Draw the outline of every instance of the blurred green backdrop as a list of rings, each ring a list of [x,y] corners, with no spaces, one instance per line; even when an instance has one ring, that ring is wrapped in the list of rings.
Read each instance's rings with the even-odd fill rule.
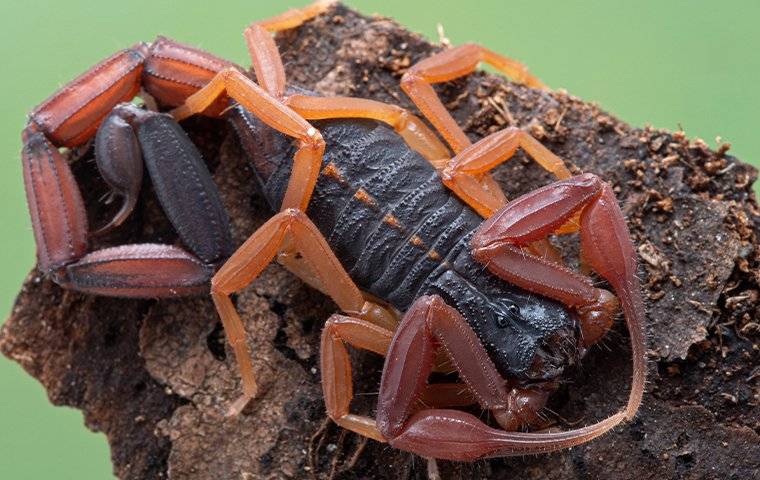
[[[564,88],[583,99],[596,101],[604,108],[630,123],[672,129],[683,128],[689,136],[700,136],[713,146],[717,135],[734,145],[731,152],[746,161],[760,166],[760,137],[756,132],[760,101],[760,56],[757,49],[760,44],[760,1],[682,1],[640,0],[633,2],[585,1],[548,1],[366,0],[347,0],[348,4],[366,13],[379,12],[435,40],[438,22],[454,44],[475,41],[528,63],[532,71],[554,88]],[[0,236],[0,313],[7,315],[23,278],[34,262],[34,247],[23,191],[19,159],[20,135],[28,111],[60,86],[106,56],[137,41],[153,39],[159,33],[205,49],[247,66],[248,60],[241,32],[248,22],[309,3],[305,0],[267,1],[126,1],[120,2],[3,0],[0,4],[0,60],[3,66],[0,81],[0,150],[3,160],[0,178],[0,207],[4,235]],[[1,358],[0,367],[0,479],[104,479],[112,476],[105,438],[84,429],[80,412],[50,406],[42,388],[15,364]]]

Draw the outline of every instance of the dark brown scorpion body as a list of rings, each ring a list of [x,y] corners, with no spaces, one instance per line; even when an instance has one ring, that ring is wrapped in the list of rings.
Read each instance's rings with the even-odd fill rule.
[[[636,255],[621,211],[609,185],[591,173],[572,177],[562,161],[523,130],[508,127],[473,144],[442,105],[431,85],[466,75],[484,61],[531,87],[544,88],[521,64],[475,44],[452,48],[416,63],[403,75],[401,87],[444,140],[448,148],[425,123],[400,107],[351,97],[320,97],[286,87],[285,71],[270,32],[292,28],[329,9],[327,1],[248,26],[245,33],[257,82],[226,60],[164,38],[116,53],[73,81],[31,112],[23,137],[24,178],[37,247],[38,267],[64,287],[94,294],[133,297],[169,297],[210,292],[239,366],[244,394],[228,410],[237,415],[258,391],[244,326],[230,296],[249,285],[274,258],[333,299],[346,315],[333,315],[322,330],[321,373],[327,413],[339,426],[425,457],[462,460],[553,451],[587,442],[635,415],[642,398],[645,376],[643,327],[644,310],[636,274]],[[626,409],[587,427],[556,433],[516,431],[542,425],[541,412],[563,369],[606,334],[620,305],[632,337],[633,385]],[[156,244],[125,245],[88,252],[89,230],[81,194],[66,158],[57,148],[81,146],[95,136],[97,165],[105,181],[125,203],[105,229],[116,228],[135,206],[145,163],[160,202],[186,248]],[[177,122],[194,114],[229,117],[250,157],[261,187],[275,214],[232,253],[227,217],[205,164]],[[386,356],[379,392],[377,419],[351,414],[352,376],[348,344]],[[519,147],[560,180],[509,202],[488,171],[510,158]],[[610,283],[617,296],[596,287],[590,278],[568,270],[547,239],[550,234],[578,231],[584,263]],[[448,359],[463,383],[427,383],[439,359]],[[164,107],[175,107],[168,116],[127,104],[142,88]],[[474,403],[490,411],[501,430],[456,407]]]

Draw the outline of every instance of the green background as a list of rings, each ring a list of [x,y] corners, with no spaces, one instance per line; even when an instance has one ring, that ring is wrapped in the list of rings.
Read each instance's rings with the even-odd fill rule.
[[[733,144],[732,154],[760,166],[760,138],[755,117],[760,111],[760,28],[760,2],[752,1],[556,1],[470,1],[350,0],[346,3],[365,13],[378,12],[394,18],[411,29],[437,40],[436,24],[441,23],[453,44],[474,41],[523,61],[548,84],[594,102],[632,124],[685,130],[688,136],[700,136],[714,146],[716,135]],[[20,135],[27,112],[63,84],[104,57],[135,42],[151,40],[160,33],[247,65],[248,60],[241,32],[248,22],[308,3],[303,0],[273,1],[126,1],[118,2],[1,0],[0,5],[0,110],[0,153],[3,159],[0,180],[0,269],[0,312],[7,314],[22,280],[34,262],[34,245],[24,197],[19,159]],[[83,428],[80,412],[50,406],[41,386],[4,357],[0,362],[0,479],[99,479],[112,477],[106,439]]]

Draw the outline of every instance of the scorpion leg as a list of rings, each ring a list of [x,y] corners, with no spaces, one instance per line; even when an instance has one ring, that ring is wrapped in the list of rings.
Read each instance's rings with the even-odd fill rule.
[[[307,120],[317,120],[337,118],[365,118],[377,120],[389,124],[403,137],[410,147],[414,149],[431,161],[449,158],[448,150],[428,127],[416,117],[402,108],[371,100],[347,97],[316,97],[295,94],[285,97],[286,77],[280,54],[270,32],[293,28],[327,10],[334,2],[330,1],[319,1],[301,10],[292,10],[278,17],[252,24],[244,32],[257,81],[271,96],[282,100],[284,104]]]
[[[385,438],[378,430],[374,419],[350,413],[349,407],[353,397],[352,369],[346,343],[358,348],[371,351],[384,356],[391,342],[394,332],[363,320],[335,314],[328,319],[322,332],[320,352],[320,368],[324,398],[328,415],[338,425],[366,437],[385,443]]]
[[[333,5],[338,2],[335,0],[317,0],[300,9],[291,9],[281,14],[271,18],[257,22],[258,25],[270,32],[274,32],[291,29],[299,26],[317,16],[325,12]]]
[[[644,328],[645,313],[637,276],[636,256],[623,215],[609,186],[593,174],[584,174],[543,187],[516,199],[483,223],[472,239],[472,255],[496,275],[527,290],[553,298],[575,308],[580,316],[585,345],[590,345],[603,335],[611,324],[617,303],[608,292],[595,288],[589,279],[523,251],[520,247],[545,237],[581,210],[580,232],[582,256],[590,267],[609,282],[620,299],[631,338],[633,365],[632,387],[624,414],[629,419],[635,415],[642,398],[646,374]]]
[[[280,211],[292,208],[306,209],[318,177],[324,151],[325,143],[320,133],[301,116],[283,103],[286,79],[280,55],[270,32],[293,27],[325,11],[331,2],[317,2],[305,8],[288,12],[279,17],[252,24],[244,33],[252,60],[252,65],[261,87],[232,65],[220,71],[201,89],[186,99],[184,103],[171,113],[179,121],[193,114],[207,112],[211,106],[228,96],[254,114],[267,125],[297,140],[299,147],[294,156],[293,170]]]
[[[421,154],[438,170],[442,170],[447,164],[450,154],[447,148],[427,126],[421,120],[404,109],[400,107],[372,100],[349,97],[320,97],[301,95],[292,95],[285,98],[285,104],[308,120],[317,120],[341,118],[359,118],[376,120],[388,124],[403,138],[409,147]]]
[[[331,0],[318,0],[303,8],[289,10],[280,15],[253,23],[244,31],[244,35],[252,61],[252,66],[256,75],[256,80],[267,93],[276,98],[281,99],[285,93],[286,81],[286,76],[279,52],[271,33],[294,28],[315,17],[327,11],[337,1]]]
[[[298,208],[305,210],[317,179],[325,145],[320,133],[305,120],[310,119],[342,118],[351,117],[372,118],[388,123],[402,135],[407,142],[430,160],[438,160],[448,157],[447,149],[422,122],[402,109],[377,102],[343,97],[322,99],[297,95],[285,98],[285,73],[277,48],[267,28],[260,23],[254,23],[245,31],[254,70],[261,87],[232,66],[216,75],[204,88],[187,98],[184,104],[173,111],[174,118],[181,120],[195,113],[207,112],[210,107],[221,98],[227,95],[251,112],[269,126],[299,141],[299,148],[294,157],[294,167],[281,209]]]
[[[283,201],[281,211],[291,208],[306,209],[318,177],[322,161],[325,143],[320,133],[298,114],[271,95],[238,70],[230,67],[217,74],[204,88],[187,98],[186,102],[172,112],[175,119],[181,120],[195,113],[202,113],[219,98],[226,94],[260,119],[267,125],[297,140],[299,148],[294,155],[293,169]]]
[[[349,409],[353,396],[352,370],[346,344],[385,356],[391,343],[394,334],[393,330],[374,324],[367,320],[336,314],[329,318],[322,332],[320,352],[323,391],[328,414],[338,425],[361,435],[383,442],[385,438],[379,433],[374,420],[364,416],[351,414]],[[467,406],[477,402],[465,385],[446,383],[427,385],[417,399],[424,405],[457,406]]]
[[[270,32],[263,27],[260,23],[254,23],[244,30],[244,35],[252,61],[252,67],[256,75],[256,79],[263,89],[273,97],[278,99],[282,98],[285,92],[286,84],[286,77],[284,67],[278,49]]]
[[[431,85],[455,79],[472,73],[481,62],[485,62],[521,83],[535,87],[544,87],[541,82],[527,72],[527,68],[513,60],[495,53],[479,45],[469,44],[443,51],[421,61],[409,68],[402,78],[401,87],[423,114],[441,134],[457,154],[472,143],[448,112]]]
[[[524,131],[514,128],[510,128],[492,134],[473,145],[439,99],[431,84],[447,81],[472,73],[480,61],[485,61],[506,74],[530,86],[543,86],[540,81],[529,75],[526,68],[520,64],[477,45],[465,45],[441,52],[414,65],[403,76],[401,86],[413,102],[449,144],[456,154],[441,171],[444,183],[472,208],[486,218],[505,204],[507,200],[501,188],[490,175],[489,171],[510,158],[518,147],[522,147],[538,164],[561,180],[571,175],[562,160]],[[558,260],[558,255],[544,242],[535,247]],[[574,231],[572,226],[565,231]]]
[[[526,151],[537,163],[560,179],[565,179],[571,176],[563,161],[525,131],[510,127],[487,136],[476,143],[466,147],[451,159],[442,173],[443,183],[486,219],[506,204],[506,198],[500,188],[487,173],[492,169],[511,158],[518,147]]]
[[[388,124],[396,130],[410,146],[431,161],[449,158],[448,150],[428,127],[416,117],[402,108],[371,100],[348,97],[316,97],[295,94],[285,97],[286,77],[279,52],[270,32],[292,28],[325,11],[333,2],[315,2],[302,10],[291,11],[273,19],[254,23],[245,30],[244,35],[246,39],[257,81],[272,97],[282,99],[283,103],[307,120],[317,120],[339,118],[365,118],[377,120]],[[444,167],[439,161],[439,169]]]
[[[317,228],[301,210],[288,209],[277,214],[251,235],[212,278],[211,294],[223,323],[226,332],[240,366],[244,392],[243,396],[232,405],[230,414],[238,414],[248,401],[256,395],[257,386],[245,338],[244,326],[229,297],[250,284],[275,257],[281,251],[289,252],[293,256],[300,254],[301,260],[307,264],[309,272],[317,276],[326,294],[335,301],[342,310],[358,317],[367,319],[381,325],[394,326],[387,320],[393,316],[377,304],[365,300],[357,287],[348,275]]]

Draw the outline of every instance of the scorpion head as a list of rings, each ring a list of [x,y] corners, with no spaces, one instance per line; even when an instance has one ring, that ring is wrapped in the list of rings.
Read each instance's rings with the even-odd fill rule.
[[[535,295],[496,279],[477,286],[462,281],[458,275],[447,272],[437,279],[432,293],[440,295],[462,314],[475,331],[499,372],[505,377],[524,383],[544,382],[560,376],[566,366],[576,363],[581,353],[578,347],[580,335],[577,316],[560,303],[543,296]]]
[[[481,337],[498,369],[507,376],[528,382],[548,380],[559,376],[567,365],[574,364],[579,354],[577,346],[578,331],[575,317],[559,303],[545,298],[527,294],[506,297],[489,298],[487,306],[490,311],[481,328]]]

